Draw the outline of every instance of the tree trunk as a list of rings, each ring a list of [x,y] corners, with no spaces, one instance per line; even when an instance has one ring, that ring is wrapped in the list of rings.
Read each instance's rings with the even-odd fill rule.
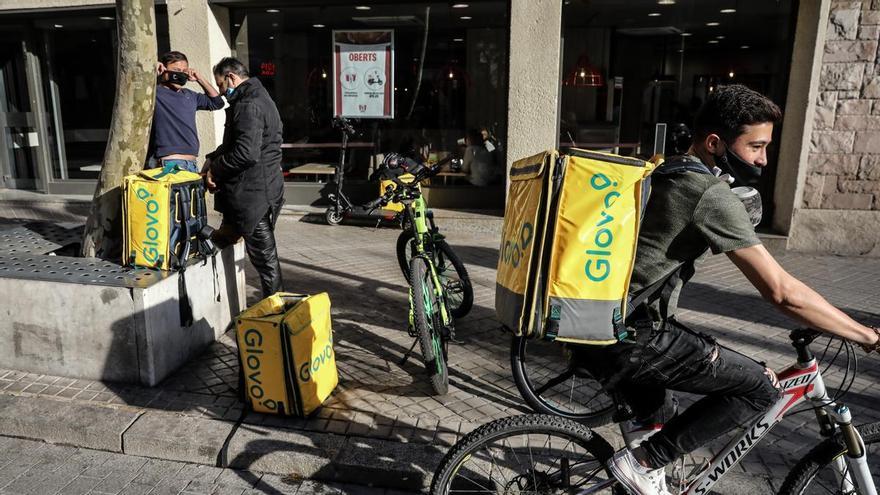
[[[96,256],[105,259],[120,260],[122,245],[122,207],[121,186],[123,177],[141,170],[146,158],[155,100],[157,45],[155,31],[153,0],[116,0],[116,10],[118,37],[118,65],[115,103],[111,125],[102,165],[82,243],[82,255],[88,257]]]

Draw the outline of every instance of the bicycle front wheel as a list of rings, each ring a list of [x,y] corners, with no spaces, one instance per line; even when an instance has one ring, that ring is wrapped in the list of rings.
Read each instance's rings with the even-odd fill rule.
[[[447,394],[448,388],[447,347],[441,334],[443,322],[440,308],[444,303],[443,299],[436,294],[428,262],[422,255],[411,258],[410,264],[413,317],[413,322],[418,337],[427,374],[434,392],[439,395]]]
[[[815,494],[866,495],[866,491],[855,485],[854,478],[847,468],[846,457],[847,450],[841,438],[837,435],[813,448],[805,457],[798,462],[786,478],[779,492],[780,495],[811,495]],[[875,488],[880,488],[880,422],[857,427],[865,445],[867,462],[870,469]]]
[[[435,266],[446,296],[448,308],[454,318],[461,318],[468,314],[472,307],[474,298],[473,287],[464,264],[451,247],[445,240],[438,240],[434,242],[432,251]],[[397,242],[397,256],[402,273],[408,282],[410,279],[409,263],[415,253],[413,231],[405,230],[399,236]]]
[[[605,468],[605,463],[613,453],[612,447],[602,438],[583,425],[565,418],[543,415],[527,415],[505,418],[488,423],[468,434],[450,449],[435,473],[430,490],[430,495],[447,495],[456,493],[522,495],[529,494],[574,494],[587,490],[591,493],[609,492],[614,481]]]
[[[570,359],[565,344],[535,340],[513,336],[511,346],[511,363],[514,381],[524,400],[535,412],[560,416],[578,421],[590,427],[596,427],[610,423],[614,412],[614,404],[611,396],[606,393],[602,386],[583,369],[577,367]]]

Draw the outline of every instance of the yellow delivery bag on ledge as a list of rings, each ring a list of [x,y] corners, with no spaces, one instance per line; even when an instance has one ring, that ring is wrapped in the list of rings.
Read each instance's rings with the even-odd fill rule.
[[[619,341],[625,329],[623,324],[642,213],[649,193],[649,177],[655,166],[651,162],[611,154],[572,149],[568,155],[559,155],[552,151],[515,162],[510,172],[510,191],[506,208],[496,287],[496,311],[500,320],[517,335],[596,345],[608,345]]]
[[[325,292],[312,296],[287,293],[276,293],[244,311],[236,320],[236,337],[243,376],[243,397],[255,412],[307,416],[323,404],[339,383],[332,334],[329,297]]]

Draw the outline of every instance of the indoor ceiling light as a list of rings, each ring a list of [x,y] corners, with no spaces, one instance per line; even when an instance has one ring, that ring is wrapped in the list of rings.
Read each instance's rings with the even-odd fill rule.
[[[454,38],[453,41],[456,42],[462,42],[465,40],[462,38]]]
[[[54,27],[57,28],[63,28],[63,25],[59,24],[54,24]]]
[[[274,36],[270,36],[269,38],[270,40],[274,40],[275,38]]]
[[[677,2],[674,0],[658,0],[658,5],[673,5]]]
[[[469,4],[460,3],[452,5],[452,8],[459,9],[463,8],[467,8],[470,6],[468,5]]]
[[[750,48],[749,45],[743,45],[739,48],[744,49],[748,49]]]
[[[713,27],[719,26],[720,24],[719,22],[711,21],[713,22],[708,22],[707,21],[706,26]]]
[[[463,20],[470,20],[473,18],[470,16],[461,16],[460,19]]]
[[[111,16],[103,16],[99,17],[100,20],[111,21],[109,20],[114,20],[115,18]]]
[[[680,36],[685,37],[693,36],[693,34],[689,32],[682,32],[680,35]]]
[[[313,27],[316,28],[323,28],[326,26],[323,24],[313,24]]]
[[[278,27],[279,24],[277,22],[273,22],[275,23],[272,23],[272,27]]]
[[[729,78],[734,78],[735,74],[733,71],[730,71],[728,74]]]
[[[236,23],[235,22],[234,27],[240,27],[241,25],[240,23]]]
[[[653,12],[648,14],[649,17],[657,17],[661,16],[661,14],[656,12]]]
[[[721,35],[719,35],[715,37],[717,38],[715,39],[721,40],[725,39],[725,36]]]
[[[355,7],[356,10],[366,11],[367,10],[371,10],[371,8],[370,6],[360,5]]]
[[[722,9],[721,8],[720,13],[725,14],[735,13],[736,11],[736,9],[732,8],[728,8],[726,9]]]
[[[720,42],[717,40],[711,40],[707,42],[710,44],[717,44]]]
[[[281,11],[278,9],[266,9],[266,12],[269,13],[278,13]]]

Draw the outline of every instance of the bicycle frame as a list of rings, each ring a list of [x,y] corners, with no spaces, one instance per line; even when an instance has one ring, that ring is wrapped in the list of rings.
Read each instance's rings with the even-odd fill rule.
[[[793,332],[794,345],[798,354],[798,361],[777,374],[782,394],[779,400],[747,429],[743,435],[732,440],[711,460],[709,465],[681,494],[706,494],[729,470],[735,466],[796,406],[807,401],[812,403],[823,437],[831,437],[835,431],[835,425],[840,429],[849,453],[835,459],[836,476],[842,491],[851,491],[858,487],[863,495],[878,495],[869,469],[863,440],[851,423],[852,417],[847,407],[836,403],[830,399],[817,361],[809,349],[810,337],[795,337]],[[618,482],[612,478],[591,488],[579,491],[577,495],[589,495],[608,488]]]
[[[433,228],[429,227],[428,223],[427,206],[423,197],[419,194],[417,197],[403,201],[414,234],[415,244],[415,250],[414,255],[424,255],[427,253],[426,244],[426,236],[433,235]],[[442,285],[432,258],[428,256],[430,270],[433,285],[436,293],[440,298],[444,298]],[[444,325],[449,325],[451,321],[451,315],[447,312],[446,304],[442,304],[440,308],[442,321]]]
[[[851,425],[851,416],[846,406],[839,406],[830,400],[816,359],[813,358],[806,362],[799,362],[777,374],[782,392],[781,398],[740,437],[732,440],[713,458],[705,472],[686,489],[685,494],[706,494],[718,480],[733,467],[779,423],[787,412],[799,404],[809,400],[816,409],[816,414],[823,428],[830,427],[829,416],[839,425]],[[876,495],[876,490],[868,467],[865,453],[863,449],[860,457],[846,456],[846,460],[840,458],[836,460],[839,480],[844,488],[852,489],[854,485],[860,487],[865,495]],[[864,445],[856,430],[851,428],[859,443]]]

